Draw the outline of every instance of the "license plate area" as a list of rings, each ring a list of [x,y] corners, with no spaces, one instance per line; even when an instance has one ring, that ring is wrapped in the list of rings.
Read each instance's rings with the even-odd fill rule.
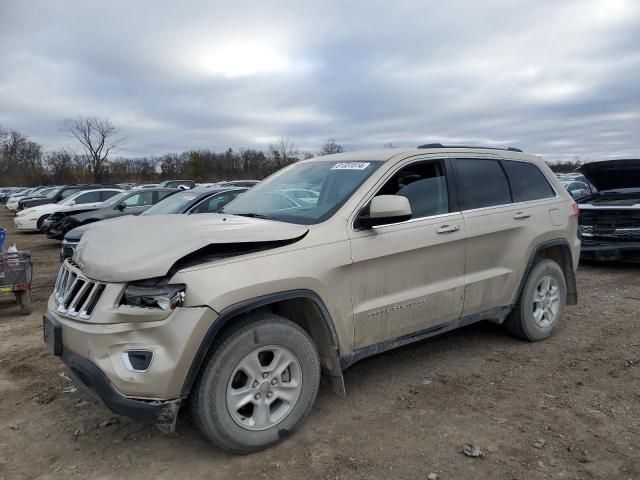
[[[50,353],[56,356],[62,355],[62,327],[58,321],[45,315],[43,318],[43,340]]]

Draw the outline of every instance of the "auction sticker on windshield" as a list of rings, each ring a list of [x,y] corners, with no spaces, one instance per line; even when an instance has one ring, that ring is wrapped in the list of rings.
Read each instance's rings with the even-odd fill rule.
[[[342,162],[334,165],[331,169],[334,170],[365,170],[370,164],[370,162]]]

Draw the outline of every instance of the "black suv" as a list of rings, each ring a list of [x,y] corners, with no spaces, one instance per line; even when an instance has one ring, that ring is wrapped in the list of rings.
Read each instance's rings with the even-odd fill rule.
[[[110,184],[85,184],[81,185],[66,185],[50,191],[44,196],[39,196],[25,197],[18,202],[17,212],[26,208],[30,208],[35,206],[53,203],[57,203],[80,191],[104,188],[120,188],[116,185]]]
[[[148,188],[144,189],[132,189],[115,196],[105,202],[98,208],[67,212],[57,212],[51,215],[48,219],[47,237],[54,239],[63,239],[67,232],[79,226],[107,219],[128,215],[140,214],[163,199],[179,191],[173,188]]]

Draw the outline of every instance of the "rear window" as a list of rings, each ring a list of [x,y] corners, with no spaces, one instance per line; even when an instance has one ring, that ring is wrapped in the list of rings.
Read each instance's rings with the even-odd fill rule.
[[[507,178],[498,160],[475,159],[455,159],[456,177],[461,206],[461,210],[467,210],[512,203],[509,185]]]
[[[514,202],[521,202],[555,197],[555,192],[544,175],[536,165],[525,162],[504,160],[503,163],[511,185]]]

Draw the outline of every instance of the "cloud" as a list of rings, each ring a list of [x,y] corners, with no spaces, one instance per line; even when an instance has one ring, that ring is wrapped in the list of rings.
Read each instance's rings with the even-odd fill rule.
[[[511,1],[431,1],[306,2],[116,1],[105,4],[73,0],[61,4],[44,0],[28,2],[4,2],[0,8],[0,50],[4,62],[0,74],[0,124],[26,133],[50,149],[74,144],[59,128],[59,121],[67,116],[88,115],[109,117],[129,140],[123,155],[147,155],[194,148],[261,147],[279,136],[288,136],[301,148],[315,150],[329,136],[351,149],[377,147],[389,141],[404,147],[432,141],[517,146],[550,159],[640,156],[640,5],[636,0]]]

